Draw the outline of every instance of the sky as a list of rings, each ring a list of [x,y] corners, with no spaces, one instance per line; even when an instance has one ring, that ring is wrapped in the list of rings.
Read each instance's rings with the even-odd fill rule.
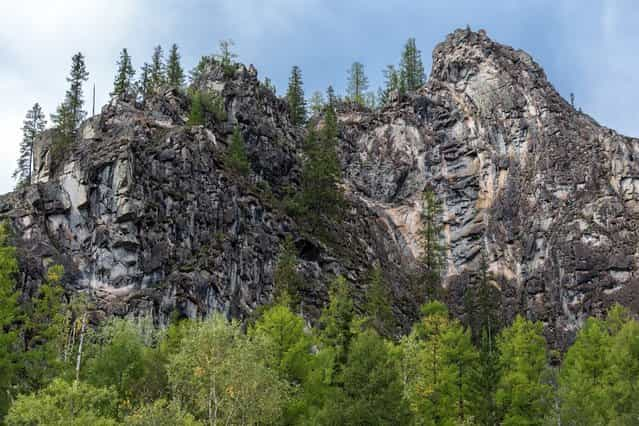
[[[575,104],[602,124],[630,136],[639,136],[639,111],[635,101],[639,94],[639,10],[635,0],[517,0],[467,0],[123,0],[0,0],[0,193],[10,192],[16,183],[11,177],[17,159],[24,115],[35,102],[39,101],[48,117],[64,97],[71,56],[80,50],[85,55],[90,78],[84,89],[89,105],[92,85],[96,86],[96,111],[108,101],[118,56],[123,47],[129,48],[136,69],[149,60],[154,46],[160,44],[167,50],[172,43],[179,44],[185,69],[191,69],[202,55],[214,54],[221,39],[233,39],[240,62],[257,66],[260,78],[271,77],[281,95],[285,91],[290,69],[294,64],[301,67],[307,96],[332,84],[339,93],[344,91],[348,66],[355,61],[363,62],[372,89],[383,84],[383,67],[398,62],[402,47],[408,37],[415,37],[422,53],[426,70],[430,69],[432,48],[456,28],[484,29],[493,40],[527,51],[545,70],[550,81],[565,98],[575,93]]]

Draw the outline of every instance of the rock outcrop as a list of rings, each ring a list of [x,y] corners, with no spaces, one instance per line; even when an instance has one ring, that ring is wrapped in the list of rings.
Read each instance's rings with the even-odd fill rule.
[[[271,297],[275,264],[281,240],[291,233],[300,252],[300,269],[309,284],[304,291],[305,314],[315,318],[326,297],[326,283],[337,273],[347,276],[360,300],[365,292],[364,277],[370,265],[379,260],[394,290],[394,313],[407,325],[413,317],[406,272],[420,254],[416,233],[420,226],[421,196],[424,187],[432,188],[442,202],[447,261],[444,283],[455,314],[465,316],[463,296],[474,281],[482,255],[487,259],[493,285],[500,290],[504,321],[519,313],[544,322],[547,335],[555,346],[564,347],[588,315],[602,315],[616,301],[639,313],[639,140],[621,136],[572,108],[554,89],[530,55],[491,41],[484,32],[457,30],[434,49],[432,73],[426,85],[416,93],[401,97],[377,111],[354,108],[340,110],[340,152],[350,209],[335,228],[341,239],[328,245],[305,233],[282,209],[280,199],[298,185],[304,130],[290,125],[286,104],[258,82],[256,69],[240,67],[233,77],[212,66],[194,84],[217,94],[224,103],[224,117],[210,117],[204,126],[186,126],[188,97],[170,90],[142,105],[130,100],[113,100],[100,114],[84,123],[68,156],[58,164],[50,158],[50,137],[45,134],[35,153],[35,184],[0,198],[0,213],[11,220],[20,252],[24,289],[36,288],[48,264],[63,263],[69,290],[92,291],[104,311],[127,316],[151,312],[161,322],[175,309],[194,317],[217,309],[242,318]],[[235,125],[242,130],[251,163],[250,177],[242,178],[223,166],[227,140]]]

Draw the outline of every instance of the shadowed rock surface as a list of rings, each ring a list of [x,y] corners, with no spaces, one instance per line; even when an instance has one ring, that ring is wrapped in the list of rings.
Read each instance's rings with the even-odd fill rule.
[[[484,32],[456,31],[434,49],[432,73],[425,87],[376,111],[353,108],[340,108],[340,150],[349,209],[333,231],[340,237],[327,244],[309,235],[281,209],[283,195],[298,186],[304,130],[290,125],[286,104],[260,85],[254,67],[240,67],[232,78],[212,67],[193,84],[220,94],[224,102],[227,118],[209,117],[205,126],[186,126],[188,98],[170,90],[142,105],[117,99],[82,125],[78,138],[65,160],[55,165],[49,153],[51,134],[45,134],[36,150],[36,183],[0,199],[0,211],[12,222],[21,256],[22,285],[28,293],[37,287],[48,264],[63,263],[69,290],[93,292],[103,312],[127,315],[151,313],[163,323],[175,308],[192,317],[217,309],[239,318],[271,299],[273,274],[280,243],[291,233],[300,252],[300,271],[306,278],[303,309],[308,318],[315,318],[326,299],[326,283],[338,272],[353,284],[355,297],[360,303],[366,291],[365,274],[374,261],[380,262],[393,289],[395,315],[407,327],[415,313],[407,285],[407,273],[420,253],[416,233],[420,226],[421,196],[424,187],[432,187],[443,205],[447,264],[444,282],[454,313],[464,317],[464,295],[475,282],[482,252],[487,259],[493,285],[498,288],[505,322],[519,313],[544,322],[548,338],[556,347],[564,347],[587,316],[604,314],[610,304],[617,301],[639,312],[639,141],[619,135],[572,108],[549,84],[542,69],[526,53],[491,41]],[[250,177],[241,177],[226,169],[223,160],[228,137],[237,124],[245,138],[251,165]]]

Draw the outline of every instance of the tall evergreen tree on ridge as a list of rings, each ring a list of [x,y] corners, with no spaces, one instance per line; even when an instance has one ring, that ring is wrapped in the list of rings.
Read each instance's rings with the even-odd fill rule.
[[[119,61],[117,62],[118,70],[114,82],[114,89],[110,96],[119,96],[131,93],[133,85],[133,78],[135,74],[132,64],[131,58],[126,48],[123,48],[121,52]]]
[[[140,78],[137,83],[136,87],[138,94],[142,99],[142,103],[146,101],[153,90],[151,78],[152,68],[149,63],[145,63],[141,68],[141,73]]]
[[[419,232],[419,236],[420,242],[423,252],[420,258],[420,263],[423,270],[423,274],[419,279],[421,288],[415,290],[419,291],[423,289],[424,294],[419,296],[424,296],[428,299],[438,298],[440,287],[440,275],[444,262],[444,248],[440,240],[441,239],[442,227],[439,222],[442,210],[441,205],[433,190],[427,189],[423,192],[421,220],[422,222],[422,228]]]
[[[354,62],[348,72],[348,81],[347,92],[351,101],[361,105],[365,105],[365,97],[364,95],[369,86],[368,79],[364,71],[364,65],[359,62]]]
[[[57,134],[62,145],[66,145],[72,140],[79,125],[86,115],[86,113],[82,108],[84,104],[82,86],[83,82],[87,81],[89,74],[86,70],[83,54],[79,52],[72,57],[72,65],[70,74],[67,80],[70,84],[70,88],[67,90],[64,101],[58,107],[55,114],[51,114],[51,119],[57,130]]]
[[[152,57],[150,72],[150,86],[153,92],[157,92],[166,82],[166,66],[164,62],[163,50],[160,44],[155,47]]]
[[[390,94],[395,91],[401,94],[402,88],[400,72],[396,69],[394,65],[388,65],[383,72],[385,80],[384,89],[380,90],[379,101],[380,105],[386,104],[389,100]]]
[[[401,59],[400,68],[401,79],[405,90],[410,92],[419,89],[424,84],[425,80],[424,68],[421,57],[421,53],[417,48],[415,38],[410,37],[407,41],[403,50]]]
[[[31,184],[33,165],[33,147],[35,139],[43,132],[46,126],[46,121],[45,116],[39,103],[35,103],[33,107],[27,112],[26,117],[23,123],[23,139],[20,146],[20,153],[17,164],[17,167],[13,174],[13,178],[18,178],[18,184]]]
[[[306,111],[303,86],[301,70],[298,66],[293,66],[289,80],[289,84],[286,96],[289,106],[289,110],[291,122],[296,125],[303,124],[306,120]]]
[[[180,63],[180,56],[177,44],[173,44],[169,53],[169,56],[167,64],[167,74],[168,84],[173,87],[177,88],[181,88],[184,84],[185,80],[184,72],[182,67]]]

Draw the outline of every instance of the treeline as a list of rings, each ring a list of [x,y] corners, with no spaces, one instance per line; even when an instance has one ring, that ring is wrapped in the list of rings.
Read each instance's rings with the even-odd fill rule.
[[[480,320],[471,328],[452,318],[445,305],[432,299],[422,306],[420,317],[406,337],[393,338],[394,321],[389,303],[389,286],[379,265],[374,267],[363,284],[367,289],[365,305],[356,308],[348,282],[338,275],[331,284],[329,302],[315,327],[310,327],[298,313],[303,307],[299,291],[306,284],[297,271],[295,245],[287,238],[275,270],[276,299],[264,308],[244,324],[213,313],[208,319],[194,320],[174,316],[168,328],[156,328],[148,318],[112,319],[91,325],[94,309],[86,298],[66,299],[60,282],[64,271],[58,266],[50,267],[45,284],[28,299],[16,292],[17,255],[8,242],[6,229],[2,227],[0,253],[0,410],[7,425],[63,424],[68,425],[202,425],[206,424],[421,425],[546,425],[633,425],[639,418],[636,390],[639,383],[639,324],[623,307],[612,307],[606,319],[588,319],[559,366],[550,366],[550,355],[543,334],[543,326],[520,317],[503,329],[480,309]]]
[[[386,104],[394,94],[398,96],[419,89],[425,82],[424,66],[414,38],[410,38],[404,46],[399,66],[389,65],[384,71],[385,80],[384,87],[378,89],[377,94],[369,90],[369,82],[362,63],[354,62],[348,71],[346,96],[342,98],[336,95],[331,85],[327,90],[326,98],[320,91],[315,91],[309,99],[305,99],[301,69],[297,65],[292,68],[285,98],[288,102],[291,122],[297,125],[305,124],[310,115],[320,115],[328,105],[334,106],[338,101],[349,102],[372,108]],[[145,62],[141,68],[137,79],[131,56],[126,48],[122,49],[117,65],[111,96],[133,99],[143,104],[152,96],[167,88],[187,89],[191,104],[188,125],[201,125],[206,123],[208,116],[221,122],[225,117],[224,105],[218,94],[199,91],[192,87],[186,88],[187,78],[182,64],[178,44],[173,44],[166,59],[162,46],[155,46],[150,62]],[[62,101],[50,117],[51,123],[55,130],[52,154],[55,159],[63,158],[76,135],[79,126],[86,116],[83,86],[89,77],[83,53],[79,52],[72,57],[70,73],[67,79],[69,87]],[[22,127],[23,133],[17,167],[13,174],[18,186],[31,184],[33,169],[33,145],[35,140],[46,128],[47,120],[40,104],[36,103],[27,113]],[[196,81],[209,64],[221,64],[225,77],[232,77],[238,66],[232,40],[222,40],[220,44],[219,53],[202,57],[200,61],[190,73],[190,81]],[[262,84],[275,94],[276,88],[269,79],[265,78]]]

